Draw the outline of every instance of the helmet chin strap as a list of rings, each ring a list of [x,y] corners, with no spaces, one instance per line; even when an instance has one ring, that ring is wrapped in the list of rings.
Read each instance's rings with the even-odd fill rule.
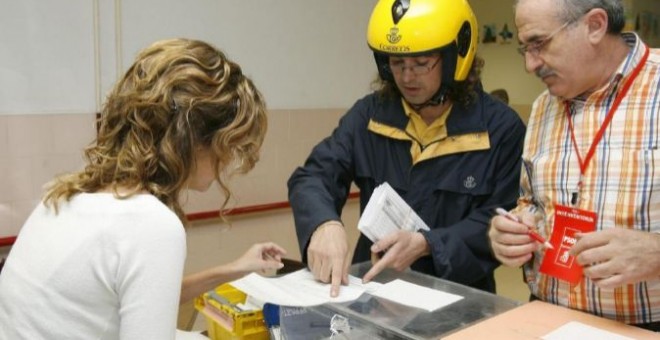
[[[441,86],[441,87],[430,99],[425,102],[421,104],[413,104],[408,102],[409,105],[417,112],[426,107],[433,106],[442,105],[446,100],[446,95],[447,89],[443,86]]]

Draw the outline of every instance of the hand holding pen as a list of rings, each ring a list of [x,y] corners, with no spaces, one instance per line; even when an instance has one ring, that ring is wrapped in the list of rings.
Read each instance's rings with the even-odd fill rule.
[[[540,235],[534,231],[535,229],[534,227],[529,225],[525,223],[517,216],[509,212],[502,208],[496,208],[495,211],[497,214],[503,216],[512,221],[525,225],[528,229],[527,233],[531,238],[540,243],[545,247],[549,249],[554,249],[554,247]]]

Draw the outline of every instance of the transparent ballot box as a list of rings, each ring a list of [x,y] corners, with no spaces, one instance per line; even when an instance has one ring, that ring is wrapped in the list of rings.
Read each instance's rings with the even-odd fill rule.
[[[329,303],[312,307],[292,307],[280,306],[279,316],[280,332],[284,340],[335,339],[437,339],[476,323],[519,306],[519,302],[469,287],[413,271],[398,272],[388,269],[379,274],[373,281],[385,283],[398,279],[451,294],[462,296],[462,299],[430,312],[423,309],[408,306],[365,293],[356,300],[342,303]],[[352,265],[350,274],[360,278],[372,267],[370,262]]]

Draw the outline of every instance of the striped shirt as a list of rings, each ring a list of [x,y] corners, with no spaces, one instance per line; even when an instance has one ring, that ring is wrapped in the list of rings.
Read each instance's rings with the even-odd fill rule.
[[[648,59],[615,113],[588,166],[582,180],[577,208],[596,212],[598,219],[596,229],[622,228],[660,233],[660,49],[651,49]],[[552,232],[556,204],[571,206],[571,196],[577,189],[580,176],[580,167],[569,129],[568,119],[572,120],[579,155],[584,158],[616,97],[632,72],[640,62],[647,48],[637,35],[624,32],[623,37],[631,48],[627,57],[619,67],[608,85],[584,98],[570,100],[570,113],[565,113],[565,101],[544,91],[534,102],[528,126],[523,154],[522,193],[517,210],[535,210],[541,234],[549,238]],[[545,301],[627,323],[637,324],[660,321],[660,279],[633,284],[613,289],[600,289],[587,277],[575,285],[538,272],[544,253],[536,252],[533,260],[524,266],[527,282],[532,293]]]

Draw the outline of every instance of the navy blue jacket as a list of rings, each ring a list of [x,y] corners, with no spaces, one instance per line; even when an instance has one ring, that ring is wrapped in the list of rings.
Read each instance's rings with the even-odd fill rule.
[[[519,196],[519,178],[521,167],[521,155],[525,130],[524,124],[512,109],[480,90],[477,100],[467,107],[454,103],[446,122],[448,136],[438,141],[441,150],[437,156],[413,164],[410,150],[412,139],[405,131],[409,119],[399,98],[385,98],[376,94],[370,94],[358,101],[342,118],[333,133],[314,148],[304,166],[297,168],[288,181],[289,199],[293,210],[297,234],[303,261],[306,262],[306,250],[312,234],[319,225],[329,220],[339,220],[353,181],[360,190],[360,203],[362,212],[374,189],[383,182],[388,182],[430,227],[432,231],[423,233],[431,249],[432,255],[420,258],[411,267],[415,270],[491,292],[495,292],[494,270],[499,264],[492,254],[487,235],[488,225],[496,207],[512,208]],[[371,242],[362,234],[355,249],[353,263],[369,260]]]

